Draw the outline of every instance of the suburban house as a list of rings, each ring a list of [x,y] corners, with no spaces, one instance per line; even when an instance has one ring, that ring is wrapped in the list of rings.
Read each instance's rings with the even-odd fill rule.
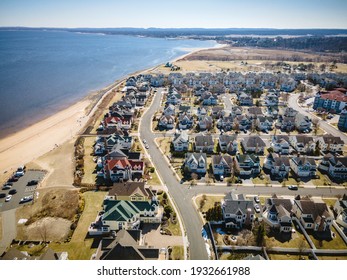
[[[344,147],[344,142],[340,137],[331,135],[332,134],[325,134],[327,135],[322,135],[322,136],[318,138],[319,143],[319,147],[321,151],[326,152],[342,152]]]
[[[233,160],[231,156],[226,154],[227,155],[213,155],[212,158],[212,166],[213,174],[219,176],[223,175],[225,177],[230,175],[232,171],[233,167]]]
[[[182,99],[181,93],[180,95],[177,91],[178,90],[173,89],[169,89],[169,92],[168,92],[166,104],[171,104],[176,105],[181,103]]]
[[[123,129],[127,130],[131,129],[132,122],[131,118],[120,117],[108,116],[103,120],[102,125],[104,128],[105,129],[110,133],[114,130],[119,129]]]
[[[167,129],[173,129],[175,125],[175,120],[174,116],[170,115],[162,115],[160,119],[159,120],[158,125],[160,128]]]
[[[289,137],[292,147],[298,152],[302,154],[309,154],[313,153],[316,147],[316,144],[313,138],[314,137],[303,135],[295,135]]]
[[[265,105],[268,106],[278,106],[278,95],[273,92],[270,92],[266,95],[265,100]]]
[[[236,134],[232,135],[223,134],[219,135],[219,145],[220,149],[222,152],[226,152],[229,154],[236,154],[236,153],[238,150],[238,145],[237,136]]]
[[[289,233],[292,229],[292,219],[291,215],[292,205],[292,201],[289,199],[278,198],[275,194],[272,198],[267,198],[265,205],[265,209],[262,214],[264,222],[272,228],[279,230],[279,232]]]
[[[187,113],[181,113],[183,114],[179,114],[178,121],[178,127],[183,130],[192,128],[194,124],[194,120],[193,116]]]
[[[295,117],[289,116],[280,116],[277,121],[276,126],[278,128],[282,131],[289,132],[294,130],[295,128]]]
[[[217,126],[219,129],[223,129],[225,131],[230,131],[234,128],[234,117],[230,115],[228,116],[223,116],[223,117],[218,119],[217,122]]]
[[[205,92],[205,93],[201,95],[200,100],[202,101],[202,105],[208,106],[217,105],[218,101],[218,99],[217,95],[215,95],[209,92]]]
[[[243,92],[238,95],[238,97],[239,105],[242,106],[253,106],[253,100],[252,96]]]
[[[251,107],[249,108],[248,109],[248,113],[247,115],[252,119],[256,119],[260,116],[263,116],[263,113],[261,108],[259,107]]]
[[[255,217],[254,206],[253,201],[245,198],[243,194],[235,194],[231,192],[224,197],[225,198],[221,201],[221,205],[222,211],[224,224],[226,228],[231,228],[240,229],[244,227],[251,227]]]
[[[123,229],[131,230],[132,229],[139,229],[140,223],[161,223],[162,214],[156,194],[150,187],[146,187],[144,182],[130,182],[115,184],[106,196],[104,202],[103,211],[99,212],[95,222],[90,225],[88,232],[91,235],[96,235],[107,234],[113,231]]]
[[[237,154],[235,158],[236,162],[235,163],[235,172],[241,176],[250,177],[254,176],[259,174],[261,170],[260,165],[260,161],[259,157],[253,154],[249,155],[245,155]]]
[[[269,131],[273,129],[273,119],[272,117],[258,116],[256,120],[256,128],[261,131]]]
[[[336,219],[336,223],[344,228],[344,231],[347,232],[347,195],[344,195],[342,199],[336,201],[336,202],[333,209],[337,216]]]
[[[295,128],[300,132],[306,131],[310,131],[312,123],[308,116],[305,116],[300,113],[297,113],[295,117]]]
[[[208,107],[204,106],[200,107],[198,107],[197,111],[197,115],[199,118],[207,115],[209,110]]]
[[[286,135],[275,135],[277,136],[273,136],[271,142],[271,147],[272,147],[274,152],[282,155],[286,155],[290,153],[290,141],[288,136]]]
[[[133,142],[133,138],[130,136],[125,136],[114,133],[110,135],[105,138],[99,138],[99,143],[104,140],[105,146],[108,151],[112,150],[112,149],[115,145],[119,145],[121,148],[122,149],[131,149]]]
[[[292,157],[290,160],[290,164],[291,168],[296,175],[300,178],[305,178],[314,177],[316,174],[317,167],[314,159],[309,157],[301,156],[299,157]]]
[[[175,151],[181,152],[182,151],[188,151],[189,145],[189,137],[186,131],[182,131],[181,133],[176,133],[172,142],[174,150]]]
[[[333,217],[330,213],[327,205],[323,202],[315,202],[309,199],[295,199],[292,211],[299,220],[302,225],[305,229],[309,229],[315,231],[321,231],[330,230],[331,225],[333,221]]]
[[[265,169],[269,170],[270,172],[271,177],[277,179],[281,179],[288,178],[289,173],[290,169],[290,164],[289,157],[285,156],[280,156],[275,153],[269,153],[264,162],[263,167]]]
[[[198,135],[195,137],[195,141],[194,150],[197,152],[201,152],[212,153],[214,149],[214,141],[212,135]]]
[[[115,238],[109,237],[101,240],[97,249],[94,259],[99,260],[158,260],[161,251],[157,248],[149,247],[144,244],[144,238],[141,230],[128,230],[122,229],[116,233]]]
[[[202,132],[204,130],[208,130],[212,129],[213,125],[213,121],[212,117],[208,116],[199,116],[198,121],[199,128]]]
[[[106,159],[104,164],[103,169],[100,173],[105,179],[109,179],[114,182],[118,182],[132,180],[137,180],[141,179],[144,172],[144,165],[143,161],[133,160],[125,157],[118,159]]]
[[[169,104],[164,110],[163,115],[168,116],[175,116],[175,106],[171,104]]]
[[[262,154],[264,153],[264,149],[266,146],[265,142],[258,136],[248,136],[250,137],[246,137],[241,141],[241,145],[245,152],[250,153]]]
[[[347,180],[347,157],[337,157],[329,153],[329,154],[325,155],[320,163],[318,167],[318,169],[327,174],[328,174],[331,179],[335,181],[343,181],[343,182]]]
[[[212,110],[211,115],[214,119],[218,119],[223,117],[225,114],[224,108],[221,106],[213,106],[211,112]]]
[[[187,170],[188,172],[192,173],[201,174],[205,174],[207,169],[207,158],[205,153],[186,153],[184,162],[184,166]]]
[[[315,97],[313,105],[313,109],[318,110],[323,110],[334,113],[339,113],[346,107],[347,103],[347,94],[346,96],[347,89],[343,88],[338,88],[331,91],[325,92],[318,92]]]

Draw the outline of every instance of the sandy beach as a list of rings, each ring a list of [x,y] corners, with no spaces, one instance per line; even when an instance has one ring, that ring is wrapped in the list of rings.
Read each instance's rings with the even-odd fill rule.
[[[9,173],[15,170],[18,166],[32,161],[61,145],[74,137],[83,130],[87,122],[98,108],[98,104],[116,87],[126,78],[122,79],[108,87],[108,91],[104,93],[102,97],[88,114],[86,112],[92,101],[89,97],[27,128],[0,140],[0,169],[1,175]],[[160,66],[156,66],[145,70],[138,71],[126,76],[135,75],[141,73],[153,71]],[[192,49],[190,52],[173,60],[174,62],[203,49]]]

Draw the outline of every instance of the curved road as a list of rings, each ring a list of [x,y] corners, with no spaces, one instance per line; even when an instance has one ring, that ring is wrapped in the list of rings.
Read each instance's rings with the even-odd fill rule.
[[[306,112],[305,109],[304,109],[298,105],[298,102],[299,94],[292,94],[289,99],[288,102],[288,107],[291,107],[296,110],[302,114],[311,118],[315,117],[321,120],[319,124],[322,129],[326,131],[326,132],[335,136],[339,136],[346,144],[347,142],[347,135],[336,128],[332,126],[328,123],[327,122],[322,120],[316,116],[310,113],[311,112]]]
[[[156,137],[154,133],[151,130],[151,124],[153,116],[160,106],[160,100],[162,96],[162,90],[158,89],[158,90],[154,97],[152,104],[142,117],[140,128],[141,139],[145,139],[148,143],[149,147],[148,151],[151,157],[151,159],[157,170],[163,182],[167,187],[170,194],[179,210],[181,216],[185,227],[188,239],[190,243],[189,247],[190,259],[198,260],[201,259],[208,259],[205,243],[201,235],[202,225],[199,215],[188,197],[186,192],[187,186],[183,187],[177,180],[167,162],[156,145],[154,141]]]
[[[305,195],[328,197],[332,197],[338,195],[343,195],[347,191],[343,188],[300,188],[295,192],[283,187],[255,186],[219,186],[215,185],[211,186],[203,185],[197,185],[190,188],[186,185],[181,185],[177,180],[174,173],[160,151],[154,141],[161,134],[156,134],[151,131],[151,126],[153,115],[159,108],[162,95],[162,90],[158,89],[151,105],[142,117],[139,131],[141,139],[146,139],[149,145],[148,151],[152,161],[156,168],[163,182],[167,187],[169,192],[175,203],[182,218],[190,245],[189,244],[190,254],[190,259],[196,260],[203,259],[208,259],[205,243],[201,235],[201,229],[203,225],[199,215],[192,202],[192,198],[201,194],[221,194],[229,192],[233,190],[237,193],[260,195],[270,195],[274,194],[281,195],[289,195],[293,196],[298,194]],[[292,107],[308,116],[309,114],[298,106],[295,99],[291,97],[289,104],[295,103],[297,105]],[[332,133],[330,129],[337,130],[327,124],[329,128],[328,132],[336,136],[336,133]],[[322,121],[322,128],[326,129],[324,127]]]

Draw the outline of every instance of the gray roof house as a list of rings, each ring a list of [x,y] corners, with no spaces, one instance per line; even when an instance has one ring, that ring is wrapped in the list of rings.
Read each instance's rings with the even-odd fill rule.
[[[347,180],[347,157],[337,157],[329,153],[325,156],[323,158],[318,167],[323,172],[328,174],[331,179],[335,181],[344,182]]]
[[[213,174],[219,176],[221,175],[226,176],[230,175],[232,171],[233,165],[233,160],[231,156],[226,154],[227,155],[213,155],[212,158],[212,166]]]
[[[188,171],[192,173],[203,174],[205,174],[207,169],[207,160],[206,153],[187,153],[185,156],[185,160],[184,164]]]
[[[307,178],[315,176],[316,174],[317,167],[314,159],[312,158],[302,156],[300,157],[292,157],[290,160],[290,164],[291,168],[296,175],[300,178]]]
[[[264,162],[263,168],[269,170],[270,172],[271,177],[275,179],[280,179],[287,178],[289,174],[290,168],[290,164],[289,157],[285,156],[279,156],[275,153],[269,153]]]
[[[230,154],[236,154],[237,150],[238,152],[238,147],[237,134],[232,135],[222,134],[220,135],[219,136],[219,145],[220,149],[222,152],[226,152]]]
[[[212,153],[214,149],[214,141],[212,135],[198,135],[195,137],[195,141],[194,150],[197,152],[203,152]]]
[[[260,167],[260,161],[259,157],[253,154],[247,155],[246,153],[245,155],[237,154],[235,158],[236,162],[235,161],[236,167],[236,173],[237,173],[241,176],[251,177],[259,174],[261,170]]]
[[[251,136],[249,137],[245,137],[241,142],[242,148],[243,148],[245,152],[250,153],[262,154],[264,153],[264,149],[266,146],[265,142],[258,136]]]
[[[233,228],[240,229],[246,226],[251,227],[255,217],[253,200],[245,199],[245,197],[241,194],[238,195],[231,192],[224,197],[221,203],[223,217],[224,223],[226,228]]]
[[[274,197],[266,199],[265,209],[262,215],[265,222],[272,228],[277,229],[281,232],[291,232],[292,228],[292,216],[291,218],[292,203],[290,199],[285,199]]]
[[[176,133],[172,142],[175,151],[187,151],[189,146],[189,137],[186,131],[182,131],[181,133]]]

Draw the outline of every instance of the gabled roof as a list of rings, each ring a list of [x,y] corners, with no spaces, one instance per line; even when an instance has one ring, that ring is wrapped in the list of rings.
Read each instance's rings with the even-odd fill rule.
[[[266,145],[264,141],[258,136],[251,136],[249,137],[245,137],[243,141],[242,141],[244,145],[249,148],[250,147],[260,147],[258,148],[266,147]]]
[[[313,158],[307,157],[292,157],[292,161],[297,165],[300,165],[298,166],[304,165],[308,163],[313,166],[316,166],[315,160]]]
[[[340,137],[331,135],[332,134],[326,134],[321,137],[324,143],[327,144],[340,144],[344,145],[345,144],[343,140]]]
[[[190,163],[195,162],[197,165],[199,161],[202,160],[206,163],[207,158],[206,157],[206,153],[187,153],[186,156],[186,160],[187,158],[186,162],[189,164],[192,164]]]
[[[231,156],[229,155],[213,155],[212,158],[212,164],[214,165],[216,164],[221,165],[219,164],[226,166],[231,166],[233,161]]]
[[[182,142],[180,143],[185,143],[189,142],[189,137],[186,131],[183,131],[179,134],[175,134],[173,141],[171,141],[175,144],[176,143]]]
[[[151,199],[154,195],[151,189],[147,187],[145,187],[145,183],[143,182],[127,182],[123,183],[115,183],[109,191],[108,195],[111,196],[127,196],[138,195],[148,198],[146,199]]]
[[[228,143],[236,141],[237,137],[237,134],[232,135],[222,134],[220,135],[219,136],[219,141],[228,144]]]
[[[195,142],[196,146],[213,146],[214,144],[213,138],[212,135],[197,135],[195,138]]]

